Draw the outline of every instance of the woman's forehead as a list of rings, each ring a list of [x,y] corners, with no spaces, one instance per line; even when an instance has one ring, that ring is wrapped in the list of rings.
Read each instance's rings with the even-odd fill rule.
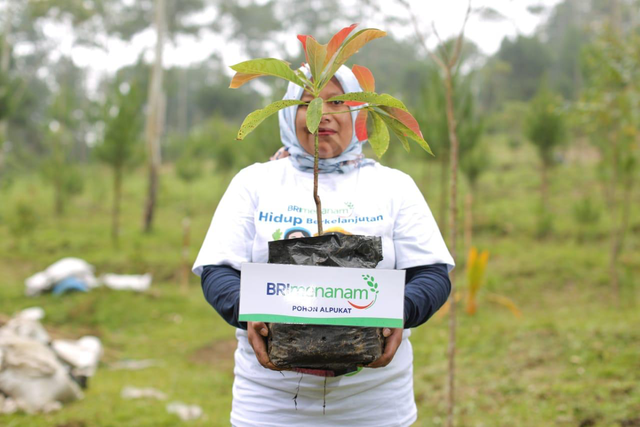
[[[338,79],[334,76],[329,82],[323,89],[321,95],[322,99],[338,95],[345,93]],[[309,92],[305,90],[300,98],[313,98],[313,95]]]

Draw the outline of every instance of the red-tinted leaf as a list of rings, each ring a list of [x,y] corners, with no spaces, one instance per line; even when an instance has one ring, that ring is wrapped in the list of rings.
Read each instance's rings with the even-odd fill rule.
[[[364,92],[375,92],[375,80],[370,70],[366,67],[357,65],[353,65],[352,70]]]
[[[407,127],[422,138],[423,138],[422,132],[420,130],[419,125],[415,118],[408,112],[398,108],[388,107],[384,109],[390,113],[390,114]]]
[[[297,37],[301,42],[303,46],[303,50],[307,51],[306,50],[306,41],[307,37],[310,37],[307,35],[298,35]]]
[[[253,79],[261,76],[263,74],[253,74],[241,73],[239,72],[234,75],[230,84],[229,88],[237,88],[241,86],[247,82]]]
[[[307,53],[306,46],[307,38],[312,36],[304,35],[298,35],[297,38],[299,39],[303,46],[303,51],[304,51],[307,63],[309,63],[309,57]]]
[[[354,54],[367,43],[377,38],[386,36],[386,32],[375,29],[366,29],[358,32],[347,41],[340,51],[333,67],[338,67],[343,64]]]
[[[344,101],[344,104],[348,106],[355,107],[366,104],[365,102],[353,101]]]
[[[334,35],[327,45],[327,54],[326,59],[324,65],[325,65],[330,61],[333,56],[338,50],[346,38],[351,32],[358,24],[356,23],[344,28]]]
[[[363,141],[368,138],[367,131],[367,124],[368,110],[364,109],[358,112],[355,124],[355,130],[358,141]]]

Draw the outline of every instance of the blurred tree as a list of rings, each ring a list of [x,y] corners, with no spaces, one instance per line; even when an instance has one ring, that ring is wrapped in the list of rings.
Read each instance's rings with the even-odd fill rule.
[[[565,141],[566,135],[565,118],[561,108],[561,99],[547,88],[546,84],[542,84],[536,96],[531,103],[525,126],[525,132],[529,140],[537,149],[541,162],[541,203],[538,230],[539,235],[543,235],[549,232],[551,227],[551,218],[549,204],[549,180],[548,173],[555,163],[554,158],[555,151],[560,144]]]
[[[224,72],[221,60],[217,57],[212,57],[202,63],[183,68],[175,67],[167,70],[166,88],[167,92],[167,132],[185,134],[194,126],[209,119],[214,115],[219,115],[240,124],[246,115],[258,107],[263,96],[254,90],[250,92],[251,96],[235,91],[228,91],[230,79]],[[170,161],[172,153],[166,153]]]
[[[163,81],[163,59],[165,36],[175,41],[178,34],[195,34],[204,24],[194,22],[191,18],[197,13],[203,10],[206,5],[205,0],[185,0],[179,1],[149,0],[126,3],[113,0],[111,7],[105,15],[106,28],[109,34],[117,36],[125,40],[130,40],[137,34],[152,27],[156,35],[155,52],[147,96],[145,135],[148,155],[147,161],[149,170],[148,189],[144,207],[143,228],[145,232],[151,232],[157,196],[160,162],[161,164],[160,141],[163,134],[166,108],[166,100]]]
[[[286,57],[284,47],[277,39],[277,32],[283,29],[282,22],[292,22],[283,17],[293,11],[282,3],[288,3],[296,9],[308,10],[313,6],[308,2],[294,2],[287,0],[273,1],[250,1],[240,3],[234,0],[216,0],[219,17],[214,21],[212,26],[216,33],[222,34],[227,40],[232,40],[240,43],[246,53],[251,57],[278,57],[279,54]],[[329,7],[336,1],[330,1]]]
[[[638,149],[640,143],[640,35],[636,28],[624,29],[620,24],[621,20],[620,9],[614,8],[611,17],[611,21],[591,44],[586,48],[584,57],[585,71],[585,88],[581,103],[577,106],[583,117],[583,129],[600,152],[602,161],[600,176],[604,184],[603,188],[608,212],[611,218],[610,278],[615,295],[619,298],[619,287],[618,264],[628,226],[632,201],[632,189],[638,174]]]
[[[484,75],[486,80],[481,86],[485,89],[481,92],[482,103],[487,109],[495,110],[497,106],[508,100],[529,100],[534,96],[540,84],[540,80],[551,64],[551,55],[547,46],[536,36],[527,37],[519,35],[513,41],[507,38],[503,39],[500,49],[487,63],[484,68],[488,70]]]
[[[473,242],[473,222],[474,200],[478,190],[478,183],[480,176],[489,168],[489,154],[485,147],[481,146],[482,135],[484,131],[484,119],[477,110],[475,98],[471,87],[472,75],[458,76],[454,84],[458,117],[460,141],[460,168],[468,183],[468,189],[465,198],[465,221],[464,232],[465,252],[471,250]]]
[[[469,181],[471,192],[476,191],[476,184],[481,172],[485,170],[488,159],[487,151],[477,148],[484,128],[483,120],[477,111],[473,86],[476,80],[476,72],[468,71],[465,75],[461,70],[463,65],[474,57],[477,51],[472,43],[471,48],[463,49],[459,65],[452,77],[452,84],[455,114],[460,142],[460,162],[461,170]],[[449,130],[446,109],[445,85],[438,69],[433,64],[425,67],[427,75],[421,92],[422,98],[422,107],[417,115],[424,131],[425,138],[430,144],[436,154],[436,158],[440,163],[441,170],[440,183],[440,212],[438,216],[440,227],[447,229],[446,208],[448,201],[449,138]],[[467,221],[465,231],[465,244],[472,234],[468,228],[472,223]],[[467,210],[464,215],[467,220],[471,218],[472,212]],[[467,208],[473,209],[469,202],[470,193],[467,197]]]
[[[93,118],[94,103],[88,97],[88,92],[83,84],[86,78],[84,69],[78,68],[69,57],[61,56],[58,61],[50,65],[48,69],[51,76],[51,86],[54,93],[54,97],[50,111],[51,118],[57,121],[70,132],[72,137],[70,149],[70,154],[74,160],[87,161],[87,148],[86,137]]]
[[[107,101],[104,105],[104,137],[101,143],[95,148],[94,153],[99,160],[109,165],[113,172],[112,239],[117,245],[120,232],[119,221],[122,186],[122,180],[125,169],[138,163],[141,159],[141,155],[142,103],[142,98],[137,84],[117,79]]]
[[[56,216],[60,216],[65,213],[66,204],[69,197],[82,191],[83,185],[82,177],[79,175],[78,170],[70,163],[70,153],[72,144],[73,136],[69,129],[56,120],[51,120],[48,124],[48,128],[45,134],[45,146],[47,150],[47,155],[42,161],[40,167],[40,171],[46,182],[52,185],[54,192],[54,212]]]

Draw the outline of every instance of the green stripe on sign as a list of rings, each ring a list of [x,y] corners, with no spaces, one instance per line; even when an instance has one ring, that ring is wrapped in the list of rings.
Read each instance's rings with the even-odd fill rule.
[[[305,324],[328,325],[357,326],[364,327],[378,327],[403,328],[403,322],[401,319],[379,318],[320,318],[292,316],[265,314],[245,314],[239,316],[239,321],[269,322],[274,323],[286,323]]]

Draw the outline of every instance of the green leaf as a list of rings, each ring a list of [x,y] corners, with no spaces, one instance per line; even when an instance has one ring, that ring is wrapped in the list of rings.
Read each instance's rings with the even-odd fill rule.
[[[388,94],[379,94],[372,92],[353,92],[333,97],[326,102],[339,101],[337,100],[346,101],[355,101],[368,103],[371,107],[376,105],[385,106],[402,109],[402,110],[407,111],[406,106],[399,100]]]
[[[378,113],[374,111],[371,115],[372,116],[373,128],[372,133],[370,134],[368,139],[374,152],[378,158],[382,157],[388,148],[390,138],[389,133],[384,121],[380,117]]]
[[[387,127],[391,129],[392,131],[400,141],[402,144],[404,149],[408,152],[410,152],[410,146],[406,136],[395,126],[393,124],[393,119],[389,118],[385,115],[381,115],[381,117],[387,126]]]
[[[282,109],[290,106],[306,104],[305,102],[297,100],[281,100],[273,103],[262,109],[256,110],[248,115],[243,122],[238,132],[236,139],[238,140],[242,140],[260,124],[263,120]]]
[[[327,49],[325,45],[321,45],[314,38],[308,37],[306,44],[306,52],[308,57],[308,61],[313,79],[318,82],[320,77],[320,73],[323,71],[323,67],[325,59],[327,53]]]
[[[233,70],[239,73],[258,75],[269,75],[279,77],[292,82],[304,88],[304,84],[289,67],[288,63],[279,59],[269,58],[262,58],[247,61],[231,66]]]
[[[307,127],[310,133],[315,133],[319,126],[320,122],[322,118],[323,102],[323,98],[314,98],[309,104],[307,111],[306,118]]]
[[[379,113],[380,118],[393,130],[396,135],[399,133],[406,137],[410,138],[417,142],[422,148],[430,154],[433,155],[433,153],[428,144],[423,138],[401,122],[396,118],[391,115],[385,111],[384,113]],[[377,109],[376,112],[380,112]]]

